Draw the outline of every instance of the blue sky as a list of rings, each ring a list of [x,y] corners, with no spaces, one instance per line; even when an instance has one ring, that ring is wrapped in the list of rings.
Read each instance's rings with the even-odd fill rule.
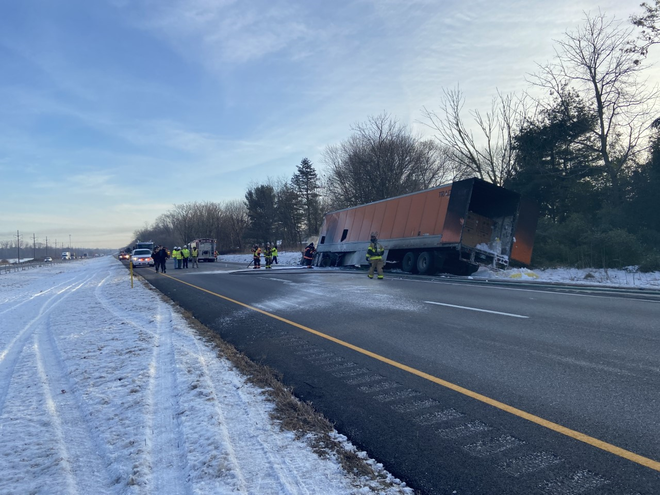
[[[638,0],[568,1],[351,0],[286,0],[22,0],[5,2],[0,13],[0,199],[0,241],[9,240],[20,230],[22,237],[66,244],[71,234],[73,246],[118,248],[127,244],[135,231],[178,204],[193,201],[220,201],[243,198],[249,184],[292,175],[305,156],[323,173],[322,150],[351,136],[351,125],[386,111],[414,132],[431,135],[422,123],[422,108],[437,109],[442,90],[460,86],[466,98],[466,108],[487,111],[497,90],[506,93],[526,88],[525,76],[553,56],[553,40],[582,22],[584,11],[602,11],[623,21],[640,10]]]

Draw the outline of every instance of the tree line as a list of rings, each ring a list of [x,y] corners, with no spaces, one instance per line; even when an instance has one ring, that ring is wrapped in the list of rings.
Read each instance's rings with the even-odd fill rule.
[[[249,185],[243,201],[177,204],[150,226],[135,232],[137,239],[153,238],[168,244],[181,244],[196,237],[217,237],[221,252],[244,251],[251,242],[280,241],[286,248],[298,248],[318,232],[324,212],[371,202],[474,176],[531,197],[538,203],[540,214],[533,259],[535,266],[620,267],[639,264],[644,269],[660,269],[660,218],[654,214],[660,205],[660,118],[657,111],[658,89],[645,81],[648,55],[660,40],[659,22],[660,0],[642,6],[643,12],[624,23],[602,13],[586,14],[580,26],[556,42],[555,58],[527,77],[529,88],[524,93],[506,95],[498,92],[488,112],[471,111],[465,119],[465,98],[460,88],[444,90],[437,109],[424,108],[421,123],[428,128],[432,138],[417,136],[386,112],[351,126],[351,135],[341,143],[327,146],[323,153],[324,174],[319,174],[309,159],[303,158],[290,179],[273,179]]]

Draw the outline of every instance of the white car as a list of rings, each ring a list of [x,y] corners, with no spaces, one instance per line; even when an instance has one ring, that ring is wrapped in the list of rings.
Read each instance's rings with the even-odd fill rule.
[[[53,261],[52,257],[45,257],[44,260],[44,262],[49,263]]]
[[[132,253],[130,259],[134,267],[143,266],[154,266],[155,262],[151,256],[151,250],[147,249],[135,249]]]

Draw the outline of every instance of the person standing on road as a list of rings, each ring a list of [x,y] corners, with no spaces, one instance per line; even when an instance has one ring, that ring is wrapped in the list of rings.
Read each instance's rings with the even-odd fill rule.
[[[181,248],[179,247],[174,247],[173,254],[175,269],[181,269],[182,265],[182,261]]]
[[[159,250],[160,252],[160,246],[155,246],[152,252],[151,256],[154,262],[155,271],[158,272],[159,267],[158,254]]]
[[[303,256],[303,262],[309,269],[313,268],[312,265],[313,258],[316,251],[313,243],[310,243],[305,249]]]
[[[265,266],[266,269],[271,269],[272,262],[273,258],[273,249],[271,246],[270,242],[268,242],[264,250]]]
[[[377,279],[383,279],[383,260],[384,250],[383,246],[379,244],[376,235],[372,233],[371,238],[371,242],[368,248],[366,256],[367,261],[369,261],[370,265],[368,274],[368,278],[373,279],[374,271],[376,269],[378,274]]]
[[[177,254],[176,256],[177,251],[177,247],[175,245],[172,249],[171,253],[171,257],[173,261],[174,270],[175,269],[177,269]]]
[[[273,262],[274,264],[278,264],[278,253],[276,245],[275,244],[272,246],[273,258]]]
[[[198,249],[196,245],[194,246],[193,246],[191,251],[192,261],[192,267],[194,268],[198,268]]]
[[[260,268],[261,256],[261,250],[258,244],[254,244],[252,251],[253,257],[253,265],[254,263],[253,269],[258,269]]]
[[[183,264],[183,268],[187,269],[188,267],[189,259],[190,255],[190,251],[188,248],[188,246],[184,245],[183,249],[181,251]]]
[[[157,273],[160,267],[161,273],[166,273],[166,261],[169,256],[165,247],[162,246],[156,250],[154,257],[156,271]]]

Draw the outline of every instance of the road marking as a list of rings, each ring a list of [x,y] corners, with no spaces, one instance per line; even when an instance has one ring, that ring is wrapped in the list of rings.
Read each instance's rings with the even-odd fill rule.
[[[483,309],[450,304],[431,301],[422,301],[428,304],[443,306],[474,311],[501,315],[519,318],[523,318],[525,319],[530,318],[527,316],[514,314]]]
[[[192,284],[166,274],[161,275],[213,296],[262,314],[352,350],[451,390],[551,430],[653,470],[660,472],[660,462],[640,455],[572,429],[563,426],[509,405],[424,372],[385,357],[347,342],[279,316]]]

